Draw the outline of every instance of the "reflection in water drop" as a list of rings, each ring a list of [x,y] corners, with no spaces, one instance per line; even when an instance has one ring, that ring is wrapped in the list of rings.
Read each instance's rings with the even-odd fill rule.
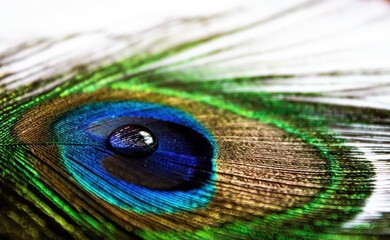
[[[158,145],[158,141],[156,136],[153,131],[146,127],[141,125],[133,124],[127,124],[116,129],[112,132],[108,139],[109,145],[113,148],[118,152],[131,156],[138,157],[150,155],[152,153],[157,149]]]

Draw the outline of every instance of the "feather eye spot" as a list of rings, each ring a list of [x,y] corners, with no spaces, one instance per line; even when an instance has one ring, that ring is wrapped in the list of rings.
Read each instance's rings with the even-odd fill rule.
[[[330,182],[332,168],[319,151],[298,138],[270,125],[192,100],[151,92],[144,92],[104,89],[90,94],[78,94],[53,100],[33,107],[16,122],[13,131],[23,146],[28,145],[38,159],[32,166],[45,174],[39,177],[65,199],[70,196],[77,198],[76,206],[83,209],[85,201],[93,201],[107,208],[109,219],[117,222],[121,227],[124,222],[141,231],[169,231],[168,226],[174,225],[178,230],[201,229],[207,226],[216,227],[235,222],[232,217],[247,223],[271,214],[283,214],[286,210],[303,206],[322,196],[322,192]],[[152,154],[142,157],[135,157],[120,153],[111,147],[108,139],[115,130],[130,124],[145,126],[154,133],[158,140],[158,147]],[[53,185],[51,180],[57,178],[60,173],[67,177]],[[55,174],[51,171],[54,164],[61,172]],[[168,224],[156,226],[155,221]],[[25,152],[26,156],[31,156],[30,152]],[[47,155],[48,150],[53,154]],[[281,142],[275,145],[276,140]],[[72,184],[67,183],[69,178]]]

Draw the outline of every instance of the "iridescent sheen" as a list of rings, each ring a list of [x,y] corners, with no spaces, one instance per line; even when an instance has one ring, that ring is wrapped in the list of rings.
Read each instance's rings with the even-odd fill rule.
[[[191,210],[205,206],[212,198],[215,188],[213,180],[216,174],[213,169],[216,152],[211,135],[194,119],[188,114],[180,110],[158,104],[128,101],[120,102],[100,102],[87,104],[69,111],[54,124],[54,131],[59,142],[75,142],[83,145],[60,145],[60,154],[64,160],[64,164],[76,181],[91,192],[105,201],[121,208],[141,213],[156,213],[160,214]],[[123,159],[123,155],[107,147],[107,138],[120,127],[129,124],[142,125],[152,129],[159,137],[159,147],[154,153],[148,156],[135,159]],[[201,176],[204,184],[195,184]],[[199,154],[201,147],[204,151]],[[122,174],[116,170],[123,170]],[[194,144],[194,138],[198,144]]]

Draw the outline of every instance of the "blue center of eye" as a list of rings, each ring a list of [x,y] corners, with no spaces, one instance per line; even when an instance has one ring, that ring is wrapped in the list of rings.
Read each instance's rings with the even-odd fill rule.
[[[53,129],[59,142],[60,160],[78,183],[91,193],[112,204],[124,209],[141,213],[171,213],[205,207],[210,201],[215,190],[215,159],[217,147],[210,133],[190,115],[178,109],[157,104],[128,101],[121,102],[101,102],[87,104],[69,111],[54,123]]]

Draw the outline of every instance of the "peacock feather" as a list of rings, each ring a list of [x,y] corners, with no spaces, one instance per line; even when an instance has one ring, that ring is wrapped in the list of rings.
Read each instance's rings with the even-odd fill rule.
[[[120,1],[115,5],[103,5],[91,12],[82,12],[89,20],[74,18],[81,23],[97,21],[98,28],[72,26],[70,31],[45,35],[45,27],[40,36],[18,35],[24,28],[0,30],[0,204],[0,235],[2,239],[311,239],[380,239],[390,235],[389,175],[390,110],[388,106],[390,86],[390,6],[388,1],[340,0],[313,1],[303,0],[285,1],[279,0],[218,3],[202,2],[185,4],[174,2],[146,2],[163,9],[152,13],[150,9]],[[42,1],[42,7],[31,8],[40,29],[39,14],[49,12],[43,7],[64,13],[72,23],[71,11],[79,11],[76,5],[53,6]],[[119,14],[121,21],[102,23],[100,9],[106,13],[105,18]],[[0,13],[5,22],[18,14],[8,14],[2,9]],[[174,5],[183,12],[177,14],[170,12]],[[57,27],[63,14],[52,22]]]

